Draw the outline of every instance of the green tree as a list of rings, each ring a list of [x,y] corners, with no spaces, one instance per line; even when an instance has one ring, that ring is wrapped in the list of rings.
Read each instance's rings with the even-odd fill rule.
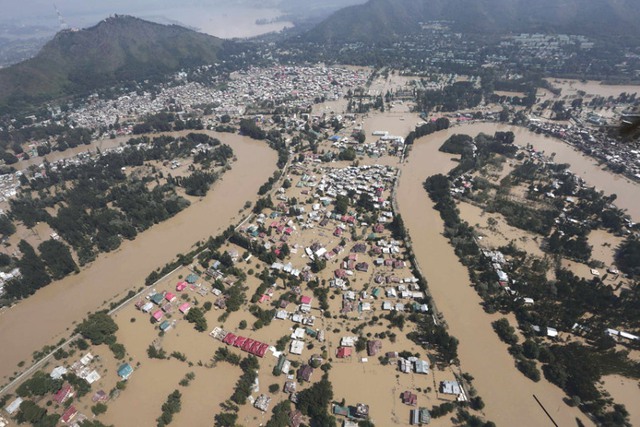
[[[38,248],[41,254],[41,258],[45,263],[51,276],[55,280],[60,279],[73,272],[77,272],[79,271],[78,267],[72,257],[68,247],[61,242],[53,239],[50,239],[40,244]]]
[[[97,416],[102,414],[106,412],[108,408],[104,403],[98,402],[97,404],[92,406],[91,409],[92,413]]]
[[[12,280],[8,285],[6,290],[8,295],[12,297],[22,298],[32,294],[37,290],[49,284],[51,279],[47,272],[44,262],[39,258],[31,245],[22,239],[17,246],[22,254],[22,256],[17,262],[17,266],[20,270],[22,276],[18,279]]]
[[[82,335],[86,339],[90,340],[92,344],[97,345],[104,343],[110,340],[114,340],[113,334],[118,330],[118,326],[106,312],[98,312],[89,315],[75,330]]]
[[[203,312],[200,308],[196,307],[192,307],[189,311],[185,317],[186,320],[194,324],[195,329],[201,332],[207,331],[208,329],[207,322]]]

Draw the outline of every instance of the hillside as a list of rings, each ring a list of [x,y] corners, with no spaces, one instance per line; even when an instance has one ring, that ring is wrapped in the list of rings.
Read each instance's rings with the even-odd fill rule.
[[[365,4],[345,8],[337,12],[304,35],[303,40],[325,43],[346,41],[351,42],[362,41],[375,42],[392,40],[399,36],[417,31],[420,27],[419,23],[432,20],[443,20],[452,21],[454,30],[465,32],[494,33],[541,31],[547,32],[581,34],[593,36],[615,35],[640,36],[640,11],[633,0],[539,0],[534,1],[526,0],[370,0]]]
[[[118,81],[145,78],[178,70],[182,67],[214,62],[224,42],[220,39],[173,25],[162,25],[127,16],[115,16],[102,21],[94,27],[77,31],[66,30],[59,33],[33,58],[0,71],[0,106],[7,103],[39,101],[91,91]]]

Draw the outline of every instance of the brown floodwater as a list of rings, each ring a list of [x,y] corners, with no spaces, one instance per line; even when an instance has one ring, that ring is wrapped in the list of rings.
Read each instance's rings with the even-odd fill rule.
[[[32,352],[69,335],[74,323],[104,306],[106,302],[144,284],[145,277],[154,269],[172,260],[176,254],[186,252],[198,241],[217,234],[239,217],[239,211],[247,200],[255,201],[257,188],[273,173],[277,154],[264,143],[234,134],[212,134],[232,147],[238,159],[232,167],[204,198],[193,202],[190,207],[169,220],[155,226],[141,234],[133,241],[125,241],[118,250],[101,256],[78,274],[54,283],[40,290],[32,296],[0,314],[0,338],[1,358],[0,377],[4,380],[16,370],[16,365],[21,361],[30,362]]]
[[[629,414],[629,419],[632,425],[636,426],[640,425],[640,405],[637,404],[640,402],[640,383],[636,380],[620,376],[621,375],[610,375],[602,377],[602,379],[604,388],[614,399],[616,403],[624,404]]]
[[[399,208],[412,240],[416,259],[425,276],[437,307],[443,313],[452,334],[460,340],[459,355],[463,371],[471,373],[475,378],[474,384],[486,404],[484,411],[487,417],[499,425],[538,426],[551,425],[550,421],[534,399],[535,394],[557,423],[563,426],[575,425],[575,419],[580,418],[585,425],[593,424],[578,410],[567,406],[562,400],[564,394],[560,389],[544,380],[534,383],[517,370],[505,344],[501,342],[491,327],[492,317],[485,313],[481,305],[481,299],[471,285],[466,268],[460,263],[448,241],[442,234],[443,223],[422,186],[427,177],[435,174],[448,172],[455,164],[450,161],[451,155],[437,151],[444,140],[454,133],[467,132],[474,134],[482,131],[493,134],[498,126],[485,124],[462,126],[421,138],[415,145],[407,163],[403,164],[397,196]],[[524,144],[522,136],[529,137],[529,133],[518,132],[517,143]],[[562,144],[558,144],[557,153],[562,151]]]

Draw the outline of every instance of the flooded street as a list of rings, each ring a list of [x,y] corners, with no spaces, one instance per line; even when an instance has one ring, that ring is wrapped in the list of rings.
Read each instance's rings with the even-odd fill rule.
[[[443,223],[422,185],[426,177],[439,173],[447,173],[455,164],[450,161],[451,155],[439,152],[438,148],[451,134],[467,132],[474,135],[482,131],[493,134],[497,126],[490,124],[460,126],[422,138],[415,144],[407,162],[403,166],[397,196],[400,212],[409,231],[417,261],[425,276],[438,309],[443,313],[452,334],[460,340],[459,353],[462,369],[475,377],[474,385],[487,404],[484,410],[486,417],[499,425],[540,426],[551,425],[550,421],[532,396],[536,395],[557,423],[563,426],[575,425],[575,419],[579,417],[585,425],[592,425],[578,409],[568,407],[562,400],[564,392],[544,379],[535,384],[517,370],[505,344],[499,340],[491,325],[493,317],[485,313],[481,305],[481,299],[471,285],[466,268],[460,263],[448,241],[443,235]],[[526,133],[518,132],[517,143],[524,144],[523,136],[535,143]],[[557,158],[562,149],[558,142]]]
[[[176,254],[188,251],[195,242],[215,235],[239,219],[239,211],[248,200],[255,201],[257,188],[273,173],[277,154],[264,143],[234,134],[212,134],[233,148],[237,160],[232,167],[203,199],[193,202],[189,208],[163,223],[154,226],[140,235],[133,241],[125,241],[118,250],[101,256],[79,274],[64,279],[42,289],[32,296],[0,314],[0,345],[2,349],[2,363],[0,374],[3,383],[17,369],[16,365],[21,361],[31,362],[31,353],[70,335],[74,323],[85,317],[88,312],[94,312],[116,297],[123,297],[128,290],[142,286],[147,275],[153,270],[172,260]]]

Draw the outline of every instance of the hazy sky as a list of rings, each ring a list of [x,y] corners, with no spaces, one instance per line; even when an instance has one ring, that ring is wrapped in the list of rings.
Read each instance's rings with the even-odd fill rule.
[[[325,5],[330,4],[335,6],[362,3],[366,0],[239,0],[95,0],[0,0],[0,8],[2,12],[0,19],[4,20],[13,19],[26,19],[56,17],[53,4],[57,5],[63,15],[71,17],[75,16],[120,13],[134,14],[139,13],[151,13],[169,8],[184,7],[200,7],[204,8],[226,6],[276,7],[281,4],[295,5],[299,4],[304,7]]]

